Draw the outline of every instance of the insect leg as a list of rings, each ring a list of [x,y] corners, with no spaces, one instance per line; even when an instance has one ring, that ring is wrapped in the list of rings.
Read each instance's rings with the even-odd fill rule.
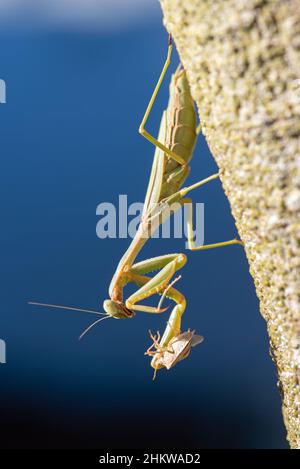
[[[188,240],[188,245],[190,250],[202,250],[214,248],[236,244],[243,245],[242,241],[238,239],[234,239],[222,242],[215,243],[206,245],[196,246],[194,242],[193,227],[193,218],[192,201],[188,198],[184,198],[187,193],[219,177],[219,173],[216,173],[198,182],[184,188],[179,191],[163,201],[165,206],[167,205],[171,206],[174,202],[178,202],[182,204],[188,204],[188,218],[187,222]]]
[[[219,178],[220,173],[216,173],[208,177],[189,186],[182,188],[179,192],[181,196],[182,197],[183,197],[189,192],[209,182],[218,178]]]
[[[168,350],[170,354],[174,353],[174,349],[169,348],[169,344],[172,339],[179,336],[181,332],[181,319],[186,307],[186,301],[184,295],[173,287],[167,289],[166,296],[176,303],[167,322],[167,326],[161,339],[159,334],[153,338],[153,344],[147,349],[146,355],[152,356],[151,365],[156,371],[159,369],[165,367],[160,362],[163,355],[164,351]],[[131,276],[131,280],[139,286],[147,285],[152,279],[144,275],[135,274],[128,274]],[[142,271],[145,272],[145,264],[147,260],[142,263]],[[155,351],[151,350],[155,347]],[[161,257],[167,257],[166,255]]]
[[[176,271],[182,267],[186,262],[186,256],[183,254],[174,254],[176,255],[171,255],[154,258],[149,260],[149,264],[147,260],[135,265],[127,274],[130,280],[135,282],[139,272],[145,273],[151,271],[162,268],[160,271],[126,300],[126,307],[131,310],[148,312],[151,313],[159,313],[165,311],[158,308],[141,305],[136,304],[136,303],[156,294],[162,294],[168,285],[170,280]],[[165,294],[170,297],[172,289]],[[161,268],[162,264],[165,266]]]
[[[151,135],[148,132],[145,128],[145,125],[148,119],[149,114],[152,108],[158,92],[170,62],[171,55],[172,51],[172,40],[170,35],[169,38],[169,43],[167,57],[161,73],[152,95],[139,128],[139,133],[149,141],[155,146],[158,147],[165,153],[172,158],[177,162],[182,165],[186,165],[186,161],[180,156],[168,148]]]
[[[165,294],[169,299],[173,300],[176,304],[171,313],[168,321],[167,322],[167,326],[160,342],[160,346],[163,347],[167,346],[170,340],[175,336],[180,335],[181,327],[181,317],[186,307],[186,301],[184,295],[175,288],[171,287]],[[139,286],[148,285],[150,280],[148,276],[140,275],[134,273],[132,276],[132,280]],[[182,254],[175,254],[175,256],[182,256]],[[163,293],[163,289],[161,289],[160,293]],[[143,272],[145,272],[144,265],[143,267]],[[141,265],[144,263],[138,263]],[[166,256],[160,256],[163,257],[168,257]]]
[[[173,213],[180,209],[183,204],[185,195],[190,191],[207,183],[219,177],[219,172],[212,175],[190,186],[188,186],[176,192],[162,200],[157,206],[155,206],[146,214],[146,218],[147,222],[153,224],[153,222],[157,223],[157,218],[159,218],[159,223],[161,224]]]
[[[134,264],[131,268],[129,272],[129,275],[134,274],[142,275],[148,273],[161,269],[171,262],[175,260],[181,254],[175,253],[171,254],[170,254],[159,256],[142,261]]]

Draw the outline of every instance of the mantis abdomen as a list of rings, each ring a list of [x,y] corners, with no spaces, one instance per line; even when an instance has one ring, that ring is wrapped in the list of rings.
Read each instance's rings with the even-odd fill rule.
[[[196,129],[196,114],[185,70],[180,65],[173,75],[170,84],[170,96],[167,108],[164,112],[162,116],[158,138],[165,148],[171,151],[173,155],[176,154],[180,161],[178,161],[157,146],[155,152],[144,208],[146,214],[153,205],[170,196],[179,190],[189,173],[190,169],[188,164],[191,159],[197,136]]]

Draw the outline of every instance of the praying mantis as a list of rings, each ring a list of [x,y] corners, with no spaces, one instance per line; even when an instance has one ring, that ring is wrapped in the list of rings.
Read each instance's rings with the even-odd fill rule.
[[[102,303],[106,314],[91,324],[83,333],[81,337],[102,320],[107,318],[124,319],[131,318],[138,312],[157,314],[165,312],[167,308],[161,308],[165,296],[175,303],[162,336],[151,336],[153,343],[144,354],[152,356],[151,365],[155,372],[161,368],[170,368],[188,356],[192,347],[204,340],[193,331],[181,332],[181,320],[186,307],[186,300],[183,294],[173,287],[179,277],[172,280],[176,272],[185,265],[187,258],[184,253],[173,253],[144,260],[136,263],[135,260],[145,244],[160,225],[165,221],[177,210],[188,203],[187,237],[189,250],[195,251],[243,243],[237,239],[200,246],[195,246],[193,228],[193,213],[190,198],[186,197],[188,193],[219,177],[219,172],[189,186],[182,187],[190,171],[189,165],[200,128],[196,123],[196,113],[185,69],[180,65],[172,76],[170,86],[170,95],[168,105],[162,116],[157,140],[145,128],[150,113],[170,62],[172,51],[172,38],[169,36],[167,57],[139,128],[140,134],[155,146],[155,152],[151,172],[140,223],[135,236],[118,265],[109,287],[109,298]],[[139,302],[158,294],[162,296],[157,306],[144,305]],[[124,301],[122,291],[131,282],[139,288]],[[151,278],[147,274],[157,271]],[[37,303],[30,303],[47,306],[56,306]],[[100,314],[102,313],[86,310],[92,313]]]
[[[193,225],[193,213],[190,199],[185,196],[193,190],[219,177],[219,173],[186,187],[181,188],[190,171],[189,164],[199,131],[196,126],[196,114],[185,70],[180,64],[172,77],[170,87],[170,96],[167,108],[163,113],[157,140],[144,128],[170,62],[172,50],[172,39],[170,35],[167,57],[161,73],[146,110],[139,129],[140,134],[153,144],[156,148],[149,182],[140,223],[136,234],[129,247],[119,262],[109,288],[109,299],[104,301],[103,306],[107,316],[119,319],[132,318],[136,312],[155,314],[163,313],[166,308],[161,308],[163,298],[167,297],[175,302],[162,338],[152,336],[153,344],[145,354],[152,356],[151,365],[155,371],[163,367],[168,368],[188,356],[191,347],[201,342],[202,338],[189,331],[181,334],[181,319],[186,307],[186,300],[182,293],[172,286],[177,279],[171,282],[175,273],[185,265],[187,259],[185,254],[175,253],[152,258],[135,263],[136,258],[146,242],[160,225],[177,209],[189,202],[187,229],[188,248],[193,251],[243,243],[237,239],[206,245],[196,246],[194,242]],[[157,294],[163,295],[157,307],[143,305],[139,302]],[[124,301],[123,290],[128,283],[135,283],[139,289]],[[154,271],[159,271],[151,278],[146,275]],[[154,345],[155,351],[150,350]],[[173,360],[169,359],[173,353]]]

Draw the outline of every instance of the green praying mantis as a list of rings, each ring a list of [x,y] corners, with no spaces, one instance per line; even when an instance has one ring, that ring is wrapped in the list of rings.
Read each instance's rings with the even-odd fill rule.
[[[169,103],[162,116],[158,138],[154,138],[145,128],[147,120],[170,62],[172,50],[172,39],[170,35],[167,58],[139,128],[139,132],[156,147],[151,173],[139,227],[133,240],[118,265],[109,288],[110,299],[105,300],[103,305],[107,315],[118,319],[131,318],[137,312],[156,314],[163,313],[167,308],[161,308],[162,300],[167,297],[175,302],[162,338],[152,336],[153,343],[146,353],[152,357],[151,365],[155,371],[163,367],[169,368],[179,361],[187,357],[192,346],[196,345],[202,341],[202,337],[196,335],[193,330],[181,333],[181,319],[186,307],[186,300],[182,293],[172,286],[178,279],[171,281],[175,273],[185,265],[187,259],[184,253],[174,253],[152,258],[135,263],[136,258],[146,242],[160,225],[179,208],[188,203],[187,237],[189,250],[195,251],[242,243],[237,239],[206,245],[196,246],[194,242],[193,223],[193,213],[190,199],[185,196],[193,190],[219,177],[219,173],[186,187],[181,188],[190,171],[189,164],[200,128],[196,126],[196,114],[185,70],[180,64],[171,79]],[[157,294],[163,295],[157,307],[139,304],[140,302]],[[123,290],[128,283],[135,283],[139,289],[124,301]],[[152,278],[146,276],[153,271],[158,271]]]
[[[188,356],[192,347],[200,343],[204,339],[193,331],[181,332],[181,320],[186,307],[186,300],[183,294],[172,286],[180,277],[174,279],[174,275],[185,265],[187,258],[184,253],[173,253],[144,260],[136,263],[135,260],[145,244],[160,225],[181,207],[188,203],[187,236],[189,250],[196,251],[243,243],[237,239],[200,246],[195,246],[193,227],[193,212],[190,198],[186,197],[188,193],[219,177],[219,172],[189,186],[182,187],[190,171],[189,165],[200,128],[196,123],[196,113],[185,69],[180,65],[172,76],[170,86],[170,95],[167,109],[163,112],[157,139],[148,133],[145,126],[170,62],[172,50],[172,39],[169,35],[169,40],[167,57],[139,128],[139,133],[156,147],[151,172],[140,223],[134,238],[118,265],[109,287],[109,299],[104,300],[103,307],[105,311],[104,316],[94,322],[82,333],[81,337],[102,320],[107,318],[124,319],[131,318],[138,312],[157,314],[165,312],[167,308],[162,308],[162,302],[167,297],[175,303],[168,320],[162,338],[158,332],[155,337],[150,333],[153,343],[145,353],[152,357],[151,365],[154,369],[154,377],[158,369],[163,368],[168,369]],[[141,301],[158,294],[162,296],[157,306],[141,305]],[[125,300],[123,297],[123,290],[131,282],[139,288]],[[40,303],[32,303],[39,305],[61,307],[57,305],[48,305]],[[157,272],[151,277],[147,276],[151,272]],[[94,311],[84,310],[91,313],[102,314]]]

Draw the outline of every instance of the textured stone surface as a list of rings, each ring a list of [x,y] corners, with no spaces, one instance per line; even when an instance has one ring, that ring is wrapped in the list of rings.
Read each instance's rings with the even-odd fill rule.
[[[243,241],[260,302],[261,312],[267,323],[272,355],[278,370],[278,379],[283,402],[283,414],[291,447],[300,449],[300,223],[300,38],[300,1],[294,0],[161,0],[167,30],[172,33],[183,64],[187,71],[194,99],[197,103],[205,135],[213,155],[222,173],[222,184],[229,199],[240,236]]]

